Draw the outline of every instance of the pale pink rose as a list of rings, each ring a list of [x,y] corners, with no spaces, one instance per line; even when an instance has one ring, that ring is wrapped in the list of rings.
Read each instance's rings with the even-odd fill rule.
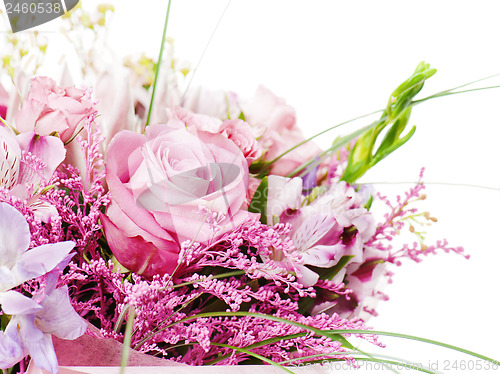
[[[249,124],[239,119],[221,121],[219,118],[203,114],[195,113],[185,108],[177,107],[169,111],[170,117],[169,125],[174,126],[178,128],[187,127],[193,128],[197,131],[205,131],[213,133],[220,133],[232,141],[240,150],[247,160],[249,166],[262,155],[262,151],[261,147],[255,138],[253,131]]]
[[[305,138],[296,123],[296,114],[294,109],[286,103],[284,99],[278,97],[265,87],[259,86],[252,100],[243,106],[243,112],[245,116],[245,120],[252,126],[256,127],[263,134],[258,138],[264,153],[263,159],[266,161],[272,161],[293,147],[305,140]],[[310,141],[300,146],[282,157],[272,164],[271,173],[276,175],[285,176],[306,162],[314,158],[321,153],[321,149],[314,143]]]
[[[168,111],[169,115],[169,126],[177,126],[180,128],[186,126],[196,129],[198,131],[207,131],[213,133],[218,133],[220,126],[222,122],[220,119],[208,115],[195,113],[187,109],[179,107],[175,107],[172,111]]]
[[[285,100],[277,96],[264,86],[259,86],[252,100],[242,106],[246,121],[252,125],[265,127],[269,130],[276,131],[281,133],[287,130],[292,130],[296,125],[296,113],[294,108],[287,104]]]
[[[321,153],[321,150],[314,142],[310,141],[303,144],[292,151],[287,153],[282,157],[272,164],[271,173],[282,176],[286,176],[305,163],[316,157]],[[295,129],[292,131],[280,133],[273,131],[267,133],[263,136],[262,141],[267,147],[267,151],[264,157],[265,161],[271,161],[283,154],[293,147],[305,140],[300,129]]]
[[[181,243],[193,241],[207,243],[241,223],[250,213],[240,210],[246,195],[248,183],[248,168],[246,160],[235,144],[222,135],[196,130],[191,127],[179,127],[176,119],[173,124],[148,126],[145,136],[125,130],[117,134],[109,144],[106,162],[107,181],[112,200],[103,219],[106,236],[111,249],[120,263],[131,270],[149,276],[159,273],[171,273],[176,267]]]
[[[31,80],[31,86],[27,96],[24,101],[22,106],[15,118],[16,129],[20,132],[26,132],[34,130],[36,134],[42,136],[49,135],[55,132],[58,133],[62,141],[67,142],[81,128],[82,122],[90,115],[95,113],[95,109],[91,101],[86,98],[85,91],[74,87],[60,88],[55,81],[47,77],[37,77]]]
[[[262,155],[262,150],[255,137],[249,124],[239,119],[227,120],[223,122],[219,128],[219,132],[235,143],[241,151],[246,159],[249,166]]]

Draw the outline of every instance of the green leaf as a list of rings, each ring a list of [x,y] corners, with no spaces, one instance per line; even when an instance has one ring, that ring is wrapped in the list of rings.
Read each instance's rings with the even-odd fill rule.
[[[254,213],[260,213],[261,217],[260,220],[263,224],[267,224],[267,208],[268,186],[268,177],[264,177],[259,186],[255,192],[251,202],[248,208],[248,211]]]
[[[169,19],[171,4],[171,0],[168,1],[167,10],[165,18],[160,49],[153,85],[149,108],[146,122],[144,127],[146,127],[150,124],[155,95],[157,86],[160,69],[163,57],[164,47],[165,42],[166,38],[167,28]]]
[[[350,255],[348,256],[342,256],[341,258],[336,265],[330,268],[324,268],[312,266],[308,266],[308,269],[309,268],[318,274],[320,279],[323,280],[331,280],[338,274],[340,270],[346,266],[351,259],[355,257],[356,256]]]
[[[373,197],[371,194],[370,197],[364,207],[367,211],[368,210],[370,209],[373,202]]]

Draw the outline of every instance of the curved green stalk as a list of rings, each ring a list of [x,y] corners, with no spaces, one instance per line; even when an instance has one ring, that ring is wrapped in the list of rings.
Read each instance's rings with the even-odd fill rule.
[[[246,312],[209,312],[207,313],[202,313],[192,316],[186,317],[178,321],[173,322],[163,328],[166,329],[180,323],[187,322],[198,318],[213,317],[249,317],[260,318],[277,322],[286,323],[290,325],[296,326],[315,333],[320,336],[328,337],[333,339],[342,334],[372,335],[387,336],[417,341],[439,346],[479,358],[483,360],[488,361],[500,367],[500,360],[495,360],[486,356],[456,346],[425,338],[405,334],[388,332],[384,331],[370,330],[343,329],[335,330],[323,330],[306,325],[300,323],[269,315]]]
[[[260,172],[259,176],[263,175],[267,170],[269,170],[272,164],[280,159],[297,148],[318,137],[330,131],[342,126],[360,119],[362,119],[378,113],[383,112],[383,109],[376,111],[359,116],[343,122],[333,126],[314,135],[308,138],[289,149],[278,156],[274,159],[268,162],[265,168]],[[369,125],[369,127],[373,125]]]
[[[239,352],[244,353],[248,355],[256,358],[271,365],[278,367],[283,370],[289,373],[294,374],[296,374],[295,373],[281,365],[265,357],[255,353],[243,348],[239,348],[234,346],[229,345],[220,343],[215,343],[211,342],[210,344],[214,346],[229,348]]]
[[[494,86],[490,86],[471,89],[451,92],[453,91],[449,90],[451,91],[443,91],[429,96],[422,99],[416,100],[412,102],[412,105],[416,105],[426,101],[430,99],[438,98],[452,95],[466,93],[485,90],[492,89],[500,88],[500,85],[496,85]]]
[[[298,334],[293,334],[281,336],[273,338],[266,339],[262,341],[249,345],[244,347],[244,349],[248,350],[261,347],[267,345],[279,342],[279,341],[297,338],[300,337],[307,335],[309,333],[296,333]],[[227,354],[219,357],[205,364],[209,366],[213,365],[231,356],[229,355],[231,354]]]
[[[128,314],[125,333],[124,335],[123,348],[121,363],[120,374],[125,374],[125,369],[127,365],[130,352],[130,346],[131,342],[133,325],[136,315],[135,309],[132,305],[128,309]]]
[[[151,97],[147,118],[145,126],[146,128],[150,123],[151,117],[153,105],[154,105],[154,101],[159,74],[162,62],[164,47],[165,42],[170,11],[171,5],[171,0],[169,0],[168,3],[165,21],[163,31],[162,38],[159,55],[156,68]]]
[[[496,191],[500,191],[500,188],[487,186],[464,183],[437,182],[430,182],[426,181],[424,185],[437,185],[459,187],[475,188]],[[417,184],[417,181],[398,181],[394,182],[363,182],[358,184],[363,185],[379,185],[384,184],[388,185],[405,184]]]

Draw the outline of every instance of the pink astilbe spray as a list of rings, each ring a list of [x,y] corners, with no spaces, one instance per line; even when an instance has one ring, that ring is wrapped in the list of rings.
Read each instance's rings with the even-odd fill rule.
[[[427,196],[422,192],[426,189],[422,181],[424,169],[422,167],[417,184],[404,194],[404,198],[398,194],[395,205],[385,196],[378,194],[378,198],[388,206],[390,211],[384,215],[385,221],[378,225],[375,234],[370,241],[366,245],[389,253],[387,261],[401,266],[401,259],[408,258],[416,262],[422,261],[422,257],[432,254],[436,254],[440,249],[446,253],[453,252],[468,258],[470,257],[464,254],[464,247],[450,247],[446,239],[440,240],[432,245],[426,245],[422,241],[409,244],[404,244],[400,249],[396,250],[389,244],[406,226],[411,233],[415,232],[413,225],[409,222],[409,218],[413,218],[417,216],[423,217],[426,221],[436,222],[435,218],[430,216],[429,212],[420,213],[411,204],[420,200],[424,200]]]

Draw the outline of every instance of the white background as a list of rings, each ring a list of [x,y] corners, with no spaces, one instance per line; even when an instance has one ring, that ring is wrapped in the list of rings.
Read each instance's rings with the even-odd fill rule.
[[[420,97],[500,72],[500,4],[496,1],[364,1],[232,0],[194,78],[193,85],[232,90],[244,97],[250,96],[261,82],[297,109],[299,125],[310,135],[348,119],[383,108],[391,91],[411,74],[421,59],[428,62],[439,71],[427,84]],[[394,283],[385,289],[392,300],[378,304],[380,316],[369,321],[375,329],[411,334],[447,342],[500,360],[500,305],[498,288],[500,284],[500,193],[499,150],[500,128],[500,90],[491,90],[438,99],[416,106],[410,123],[417,125],[417,132],[409,143],[371,170],[361,181],[368,182],[407,182],[416,180],[421,167],[426,167],[425,178],[428,198],[422,207],[440,220],[428,230],[428,242],[446,237],[452,245],[462,245],[471,256],[470,261],[453,254],[443,254],[425,259],[422,264],[406,263],[395,271]],[[116,10],[110,33],[110,45],[122,55],[144,51],[151,56],[157,56],[167,1],[137,1],[122,0],[114,2]],[[168,35],[174,37],[177,55],[196,64],[227,4],[227,0],[173,0]],[[389,345],[385,353],[425,364],[438,362],[440,372],[454,372],[450,365],[446,371],[446,360],[464,360],[478,371],[471,358],[424,345],[383,338]],[[318,142],[325,147],[337,136],[369,123],[367,119],[324,136]],[[394,196],[410,188],[409,184],[375,185],[382,193]],[[43,27],[47,31],[57,31],[57,20]],[[451,186],[443,183],[481,185],[492,189],[465,186]],[[475,86],[500,84],[498,79],[485,81]],[[82,0],[86,7],[94,7],[95,0]],[[60,36],[53,32],[46,34],[55,40]]]

